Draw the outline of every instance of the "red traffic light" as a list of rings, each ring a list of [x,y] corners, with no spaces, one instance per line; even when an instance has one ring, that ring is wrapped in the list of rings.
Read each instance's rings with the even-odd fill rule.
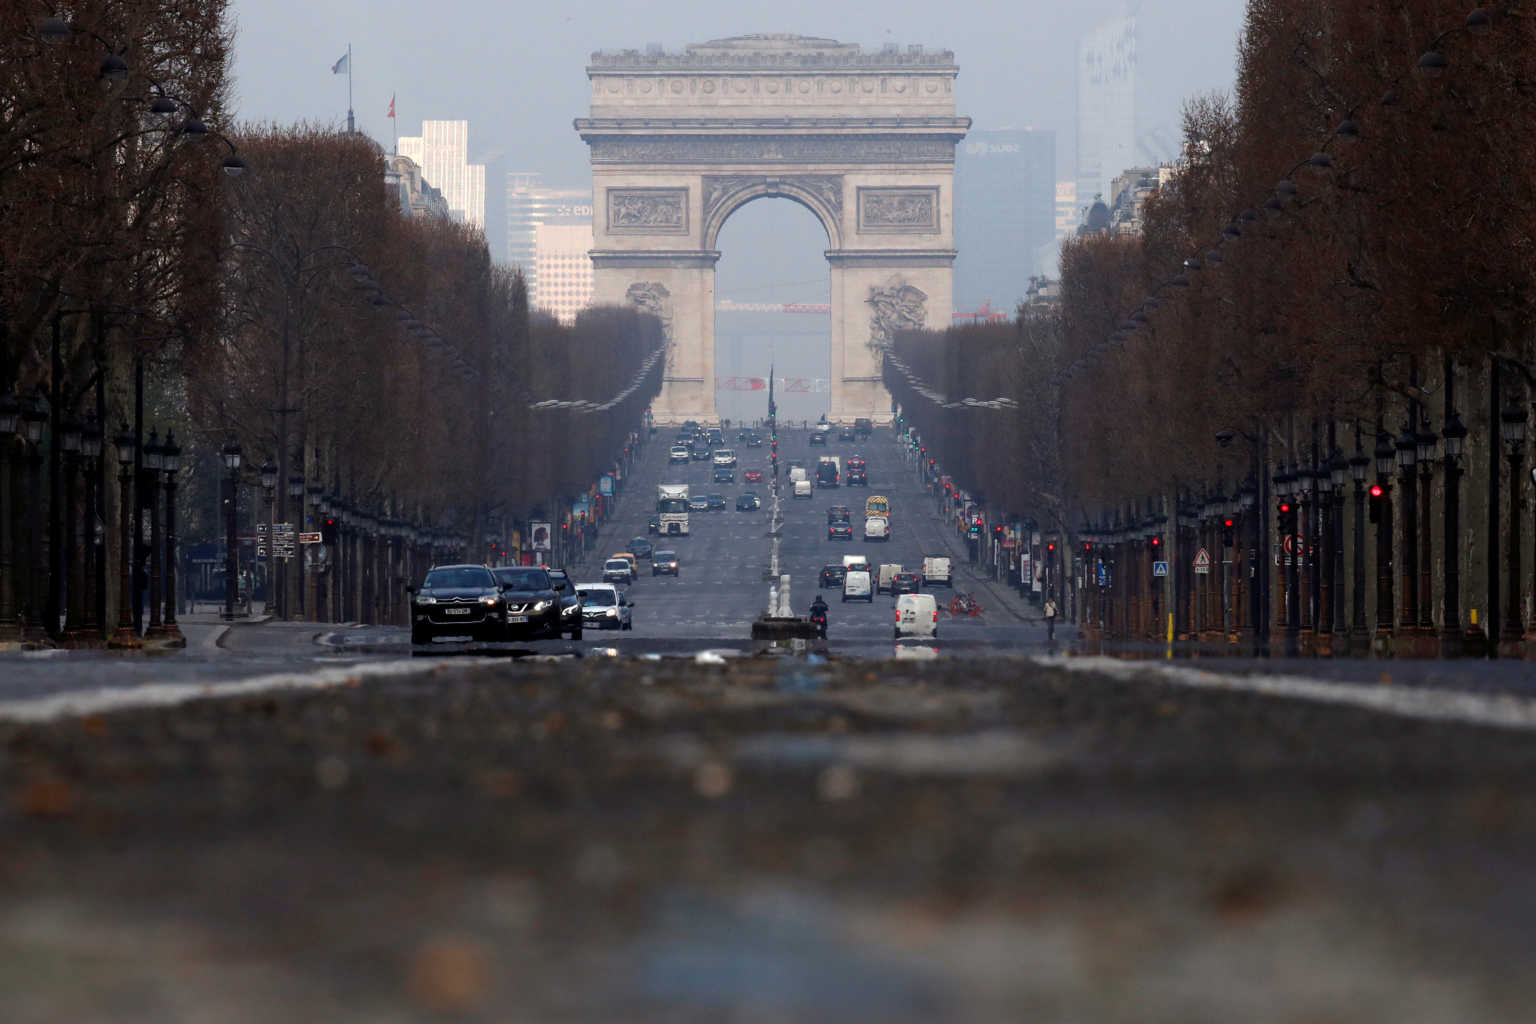
[[[1230,518],[1223,519],[1223,526],[1227,528],[1232,528],[1235,524],[1234,520]]]
[[[1050,542],[1047,546],[1047,551],[1054,551],[1056,546],[1054,542]]]
[[[1384,490],[1380,484],[1374,484],[1369,488],[1369,493],[1372,498],[1379,498],[1383,496]]]
[[[1160,546],[1160,537],[1156,536],[1152,537],[1150,542],[1152,547],[1156,548]]]
[[[1291,506],[1287,503],[1281,503],[1279,507],[1279,512],[1283,514],[1288,514],[1291,510]]]

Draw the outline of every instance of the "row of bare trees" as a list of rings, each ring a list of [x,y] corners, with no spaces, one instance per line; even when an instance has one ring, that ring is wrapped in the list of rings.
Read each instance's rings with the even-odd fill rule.
[[[1171,536],[1192,509],[1247,485],[1264,519],[1255,547],[1276,543],[1269,499],[1278,481],[1315,495],[1317,471],[1368,459],[1375,481],[1379,450],[1393,463],[1383,477],[1390,493],[1405,437],[1446,467],[1399,495],[1396,524],[1388,507],[1388,543],[1367,569],[1389,582],[1368,595],[1378,625],[1410,606],[1423,627],[1433,595],[1435,629],[1459,630],[1458,607],[1482,607],[1484,625],[1524,621],[1530,594],[1499,587],[1501,542],[1527,529],[1520,476],[1500,470],[1529,414],[1536,305],[1536,180],[1536,19],[1515,8],[1452,10],[1432,0],[1341,7],[1321,0],[1250,0],[1239,48],[1236,95],[1199,97],[1185,106],[1185,150],[1172,178],[1148,200],[1139,234],[1082,236],[1063,247],[1059,307],[1021,310],[1015,329],[956,330],[945,338],[903,338],[894,351],[943,401],[929,400],[888,367],[887,378],[934,454],[1001,512],[1021,512],[1062,531],[1125,539],[1152,519]],[[1283,580],[1274,607],[1289,628],[1318,626],[1326,608],[1293,608]],[[1470,474],[1467,517],[1459,516],[1458,478]],[[1531,562],[1514,555],[1507,578],[1531,576]],[[998,394],[1018,400],[1018,408],[977,405]],[[1301,540],[1303,572],[1321,555]],[[1339,555],[1360,544],[1346,536],[1335,541]],[[1502,513],[1501,483],[1518,502]],[[1465,441],[1440,444],[1467,427]],[[1472,574],[1450,572],[1459,559]]]

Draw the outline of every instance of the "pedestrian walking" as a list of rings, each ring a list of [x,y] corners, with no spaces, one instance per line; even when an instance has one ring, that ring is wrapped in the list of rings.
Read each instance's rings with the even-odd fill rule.
[[[1054,637],[1055,619],[1057,615],[1057,608],[1056,604],[1052,598],[1047,597],[1043,607],[1043,611],[1047,630],[1047,638],[1050,643],[1054,643]]]

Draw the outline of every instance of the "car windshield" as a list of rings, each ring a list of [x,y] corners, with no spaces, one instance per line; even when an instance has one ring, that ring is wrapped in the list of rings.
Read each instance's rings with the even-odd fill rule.
[[[585,590],[580,594],[583,605],[592,606],[612,606],[616,604],[615,594],[609,590]]]
[[[650,549],[650,543],[647,539],[637,537],[631,540],[631,549]]]
[[[447,589],[492,587],[496,584],[490,570],[482,567],[467,566],[459,567],[434,569],[429,572],[424,582],[424,587]]]
[[[605,568],[610,570],[615,569],[627,571],[630,567],[630,563],[625,559],[608,559],[605,564]]]
[[[660,561],[675,561],[677,558],[676,552],[663,550],[655,552],[655,558]]]
[[[685,499],[663,499],[659,504],[660,513],[674,513],[686,511],[688,503]]]
[[[550,582],[547,573],[541,569],[512,569],[498,569],[494,571],[497,582],[504,586],[510,585],[519,590],[537,590],[550,589]]]

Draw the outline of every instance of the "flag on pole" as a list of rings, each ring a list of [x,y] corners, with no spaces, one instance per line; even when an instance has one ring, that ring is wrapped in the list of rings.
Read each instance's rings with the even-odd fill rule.
[[[395,101],[395,96],[392,92],[392,96],[389,104],[387,116],[390,120],[396,118]]]
[[[344,54],[340,59],[331,66],[331,70],[333,74],[340,74],[348,72],[349,58],[349,54]]]

